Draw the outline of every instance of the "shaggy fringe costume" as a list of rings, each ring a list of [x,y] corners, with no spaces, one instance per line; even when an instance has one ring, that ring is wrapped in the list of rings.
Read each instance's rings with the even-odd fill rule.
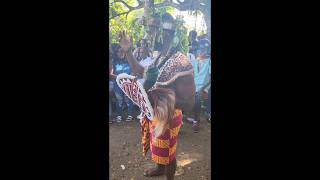
[[[142,142],[141,142],[143,150],[143,156],[146,157],[146,153],[150,150],[151,150],[151,159],[158,164],[167,165],[173,161],[176,157],[176,155],[177,139],[182,122],[182,111],[178,109],[176,109],[173,117],[173,120],[170,127],[166,129],[164,133],[161,136],[157,137],[155,135],[155,129],[158,122],[157,118],[152,121],[150,121],[146,118],[143,119],[141,124]]]
[[[151,150],[151,159],[158,164],[167,165],[176,159],[177,138],[182,124],[182,110],[174,108],[175,104],[175,94],[173,90],[165,88],[170,85],[178,78],[184,76],[193,74],[193,68],[186,56],[179,52],[178,52],[162,63],[162,66],[156,79],[152,84],[153,84],[152,88],[148,92],[150,98],[151,96],[152,105],[154,109],[154,118],[151,122],[145,117],[141,120],[142,150],[143,156],[146,157],[148,150]]]

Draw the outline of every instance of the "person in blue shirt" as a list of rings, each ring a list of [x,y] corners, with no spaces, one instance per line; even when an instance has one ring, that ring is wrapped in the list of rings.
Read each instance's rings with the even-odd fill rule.
[[[198,47],[196,51],[196,59],[190,59],[191,64],[193,65],[194,71],[194,78],[196,89],[196,96],[194,108],[194,118],[195,116],[192,129],[193,128],[194,132],[198,132],[199,131],[199,127],[201,108],[201,98],[204,94],[208,94],[209,89],[211,85],[211,62],[210,53],[211,49],[209,41],[205,39],[198,41]]]
[[[124,108],[124,102],[127,106],[128,112],[128,115],[126,121],[132,121],[133,119],[133,115],[132,117],[133,111],[133,104],[131,100],[126,96],[117,84],[115,80],[117,75],[121,74],[122,73],[131,74],[131,71],[130,66],[126,60],[125,57],[124,53],[121,52],[120,47],[118,44],[113,44],[112,47],[114,54],[113,52],[112,59],[112,68],[113,66],[112,72],[111,79],[113,79],[113,89],[116,96],[117,101],[116,104],[116,111],[117,115],[116,119],[117,123],[122,121],[122,116]]]
[[[114,84],[112,80],[110,79],[114,78],[114,75],[112,73],[112,63],[111,58],[112,60],[111,56],[112,58],[112,50],[110,44],[109,46],[110,51],[109,60],[109,80],[110,78],[109,83],[109,97],[111,97],[113,90],[114,86],[113,86]],[[113,120],[112,122],[112,107],[111,98],[109,98],[109,124],[112,124]]]

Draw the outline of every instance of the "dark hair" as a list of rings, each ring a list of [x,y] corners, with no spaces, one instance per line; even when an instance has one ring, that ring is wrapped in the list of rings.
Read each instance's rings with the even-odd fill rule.
[[[136,47],[140,47],[141,45],[139,40],[136,44]]]
[[[111,45],[112,53],[112,54],[111,58],[115,61],[120,61],[120,57],[119,59],[117,52],[121,49],[120,48],[119,44],[114,43],[114,44]]]
[[[111,48],[113,53],[117,53],[117,52],[120,48],[119,44],[113,43],[111,46]]]
[[[193,30],[189,32],[189,36],[195,38],[197,37],[197,32],[194,30]]]
[[[209,40],[205,39],[200,39],[198,42],[198,50],[205,51],[208,57],[209,55],[210,57],[211,51],[211,44]]]
[[[147,48],[148,46],[148,44],[147,39],[141,39],[140,41],[144,41],[146,46]],[[141,43],[139,41],[140,47],[141,45]]]

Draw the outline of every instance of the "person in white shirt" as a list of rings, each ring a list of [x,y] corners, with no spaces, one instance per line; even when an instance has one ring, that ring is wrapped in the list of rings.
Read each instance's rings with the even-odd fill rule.
[[[136,48],[136,49],[133,53],[134,57],[138,60],[139,64],[145,68],[146,68],[153,63],[152,54],[151,50],[148,47],[146,39],[142,39],[140,42],[140,47]],[[138,81],[142,84],[142,86],[145,80],[141,77],[140,78],[139,76]]]
[[[140,47],[137,47],[133,53],[134,56],[142,67],[145,68],[146,68],[153,63],[152,54],[151,50],[148,47],[146,39],[142,39],[141,41],[140,39]],[[144,78],[137,74],[135,75],[138,76],[137,82],[138,81],[142,85],[144,84],[145,80]],[[142,116],[142,111],[137,117],[137,119],[140,119]]]
[[[138,60],[136,61],[140,61],[146,58],[147,57],[151,57],[152,55],[152,51],[149,49],[148,44],[146,39],[141,39],[140,42],[140,46],[135,49],[133,53],[134,57]]]

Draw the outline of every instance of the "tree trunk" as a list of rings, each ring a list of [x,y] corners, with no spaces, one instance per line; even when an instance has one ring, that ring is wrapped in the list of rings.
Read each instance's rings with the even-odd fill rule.
[[[150,17],[148,16],[152,13],[152,9],[154,2],[154,0],[145,0],[144,15],[146,17]]]

